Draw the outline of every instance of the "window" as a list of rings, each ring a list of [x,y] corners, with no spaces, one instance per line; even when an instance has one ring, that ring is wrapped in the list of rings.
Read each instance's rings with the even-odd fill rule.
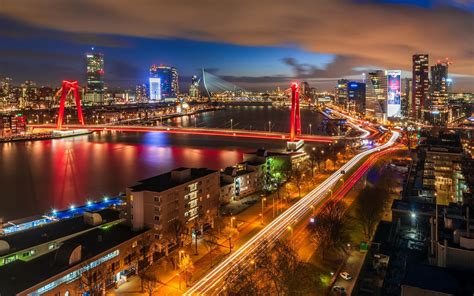
[[[155,214],[154,219],[155,221],[159,221],[160,220],[159,216],[156,216]]]

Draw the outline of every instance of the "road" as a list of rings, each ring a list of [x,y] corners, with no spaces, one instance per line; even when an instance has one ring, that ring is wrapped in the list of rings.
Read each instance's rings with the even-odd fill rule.
[[[253,237],[228,257],[219,264],[203,278],[194,284],[184,295],[209,295],[218,294],[223,288],[223,282],[226,276],[232,269],[241,264],[248,264],[259,248],[278,239],[288,231],[288,227],[292,227],[295,223],[307,215],[311,210],[310,206],[314,206],[320,203],[326,197],[329,190],[337,184],[343,174],[356,167],[364,158],[394,145],[399,137],[399,132],[393,131],[390,139],[383,145],[360,153],[355,156],[313,190],[265,227]]]
[[[269,139],[286,141],[289,139],[288,134],[277,132],[270,132],[251,130],[253,131],[232,129],[202,128],[183,128],[164,126],[120,126],[98,125],[84,125],[74,124],[72,125],[63,125],[63,128],[76,129],[87,129],[97,131],[102,131],[106,130],[111,131],[138,132],[160,132],[174,134],[190,134],[197,135],[222,136],[244,138]],[[331,143],[338,140],[366,138],[371,133],[358,127],[354,129],[362,133],[360,135],[355,137],[333,136],[309,135],[302,135],[297,137],[297,140],[303,140],[307,142],[312,142]],[[37,125],[31,124],[30,127],[35,128],[44,128],[53,129],[57,126],[52,124],[44,125]]]

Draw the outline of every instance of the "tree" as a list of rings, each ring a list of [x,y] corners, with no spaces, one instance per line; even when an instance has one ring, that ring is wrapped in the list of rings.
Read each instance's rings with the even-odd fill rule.
[[[345,251],[345,246],[350,240],[349,232],[346,226],[348,224],[345,214],[345,210],[346,208],[342,202],[329,201],[319,214],[314,223],[309,224],[310,232],[311,230],[312,239],[319,243],[319,249],[323,258],[331,251],[339,252],[340,251]]]
[[[180,271],[179,274],[183,276],[185,280],[186,286],[187,286],[190,279],[192,275],[193,262],[189,255],[190,254],[183,253],[178,261],[178,267]]]
[[[301,189],[305,174],[305,170],[303,166],[304,165],[297,164],[296,165],[292,167],[291,176],[291,181],[294,183],[298,190],[298,197],[301,198]]]
[[[144,275],[142,280],[143,282],[144,289],[149,296],[151,296],[155,295],[155,293],[159,288],[159,286],[163,284],[158,278],[157,274],[150,271],[147,271]]]
[[[217,249],[218,245],[217,234],[212,228],[205,232],[203,237],[204,243],[207,249],[208,249],[209,255],[211,260],[210,261],[211,269],[213,266],[213,254],[212,252]]]
[[[381,219],[388,200],[388,190],[377,187],[365,187],[360,193],[357,199],[356,214],[357,219],[362,227],[363,228],[363,232],[367,240],[370,240],[375,230],[377,224]]]
[[[89,268],[89,262],[84,262],[81,266],[79,270],[83,270],[78,281],[78,286],[79,294],[88,293],[92,296],[97,296],[101,295],[105,292],[107,279],[111,278],[112,274],[111,269],[106,262],[98,265],[94,268]]]
[[[256,251],[257,257],[249,262],[243,262],[234,268],[226,280],[227,291],[228,295],[313,295],[319,283],[319,276],[315,266],[301,261],[296,252],[286,241],[279,240],[272,245],[267,245]]]

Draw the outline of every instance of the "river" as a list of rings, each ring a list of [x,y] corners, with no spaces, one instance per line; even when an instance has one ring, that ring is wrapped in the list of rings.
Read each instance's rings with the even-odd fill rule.
[[[87,201],[118,194],[137,181],[181,166],[220,169],[240,162],[244,152],[253,151],[261,147],[274,150],[283,150],[286,142],[251,139],[244,139],[195,135],[147,133],[101,132],[88,135],[64,139],[0,144],[0,217],[4,221],[47,212],[54,208],[61,209],[74,205],[83,204]],[[229,118],[233,118],[234,128],[250,128],[262,130],[266,127],[264,122],[272,121],[272,130],[285,132],[285,125],[289,122],[287,112],[270,107],[232,107],[222,111],[203,113],[197,116],[197,125],[212,127],[229,127]],[[302,113],[303,122],[313,122],[316,127],[320,124],[320,115],[307,110]],[[167,124],[180,126],[194,125],[194,117],[183,117],[170,120]]]

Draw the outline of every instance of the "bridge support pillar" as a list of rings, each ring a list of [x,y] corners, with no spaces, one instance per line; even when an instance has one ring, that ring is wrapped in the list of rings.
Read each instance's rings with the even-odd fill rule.
[[[78,120],[81,125],[85,124],[82,111],[81,102],[81,98],[78,89],[79,87],[77,81],[69,81],[63,80],[61,90],[60,105],[58,114],[57,125],[57,129],[61,130],[64,119],[64,113],[66,100],[68,94],[72,91],[74,96],[77,109],[78,116]]]

